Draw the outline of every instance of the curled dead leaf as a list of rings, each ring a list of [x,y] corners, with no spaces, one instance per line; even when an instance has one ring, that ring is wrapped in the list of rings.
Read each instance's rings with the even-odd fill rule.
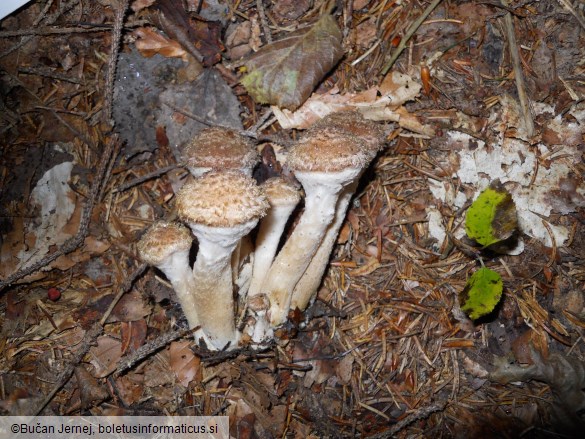
[[[186,62],[188,62],[187,53],[178,42],[168,39],[160,33],[152,28],[140,27],[133,32],[133,35],[138,38],[135,43],[135,45],[142,55],[149,58],[158,53],[159,54],[166,57],[176,57],[181,58]]]
[[[263,47],[246,62],[246,66],[249,72],[241,81],[248,92],[257,102],[271,104],[283,108],[294,110],[306,101],[318,83],[323,79],[327,72],[336,65],[343,55],[343,50],[341,46],[342,33],[334,18],[329,15],[324,15],[319,21],[312,26],[291,33],[282,39]]]

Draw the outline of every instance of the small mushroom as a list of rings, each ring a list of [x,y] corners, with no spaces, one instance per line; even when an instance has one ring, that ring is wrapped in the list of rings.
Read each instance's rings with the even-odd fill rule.
[[[270,205],[267,215],[261,220],[256,240],[252,277],[248,293],[248,311],[253,318],[252,323],[247,330],[250,334],[252,341],[256,343],[261,343],[272,336],[272,329],[267,319],[267,313],[269,309],[269,300],[262,292],[261,287],[277,252],[281,237],[290,216],[300,200],[300,192],[294,185],[279,177],[274,177],[267,180],[261,185]]]
[[[182,221],[187,223],[199,241],[199,251],[193,269],[194,286],[193,291],[202,328],[216,349],[222,349],[229,343],[231,348],[236,347],[239,337],[235,327],[235,314],[231,262],[232,253],[242,237],[250,232],[265,213],[269,206],[264,195],[253,179],[237,171],[228,171],[218,172],[212,171],[184,185],[177,195],[176,201],[178,214]]]
[[[275,257],[282,234],[290,216],[300,200],[300,195],[299,190],[290,183],[279,177],[274,177],[267,180],[261,185],[270,205],[267,215],[261,220],[260,225],[256,239],[255,254],[252,279],[248,294],[250,296],[254,296],[260,293],[262,284]]]
[[[334,219],[338,198],[344,189],[360,176],[363,170],[374,156],[368,152],[367,143],[362,138],[340,132],[330,127],[325,127],[306,136],[290,150],[287,164],[305,190],[305,209],[297,225],[273,263],[262,287],[262,292],[267,294],[270,302],[270,321],[273,326],[279,325],[285,321],[291,302],[293,290],[309,265],[324,237],[327,229]]]
[[[294,288],[291,303],[291,309],[297,308],[304,310],[315,296],[328,264],[330,255],[346,215],[347,209],[359,182],[357,177],[353,182],[344,188],[337,204],[333,223],[328,227],[324,238],[302,277]],[[373,159],[383,145],[384,133],[380,125],[365,119],[359,113],[352,111],[333,113],[320,120],[307,131],[305,137],[310,136],[322,129],[333,129],[340,133],[356,136],[365,141],[364,147],[367,154]]]
[[[158,221],[152,225],[137,244],[137,248],[140,258],[146,263],[156,267],[163,272],[173,287],[191,329],[199,325],[199,320],[196,305],[191,292],[193,286],[192,271],[189,262],[189,253],[192,242],[192,235],[188,228],[181,224],[162,221]]]
[[[212,170],[220,170],[233,169],[238,170],[251,177],[253,168],[259,160],[259,155],[253,144],[247,139],[236,131],[228,128],[220,127],[212,127],[201,130],[185,148],[183,152],[183,157],[189,170],[194,177],[198,177]]]

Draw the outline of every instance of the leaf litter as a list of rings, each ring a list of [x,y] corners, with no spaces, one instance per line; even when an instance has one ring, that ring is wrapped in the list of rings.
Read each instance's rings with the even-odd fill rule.
[[[328,113],[351,106],[383,122],[389,147],[368,172],[356,197],[314,306],[279,333],[280,344],[263,352],[241,352],[225,358],[200,350],[181,330],[183,316],[173,292],[155,270],[143,274],[132,245],[152,221],[172,212],[173,188],[186,177],[180,169],[143,180],[119,193],[116,188],[179,161],[169,146],[182,143],[175,123],[197,131],[187,96],[198,102],[208,83],[189,89],[196,71],[192,58],[161,71],[152,102],[142,107],[118,100],[116,110],[133,115],[115,128],[127,140],[131,132],[147,136],[117,147],[115,162],[105,169],[104,184],[93,210],[85,245],[20,283],[2,287],[2,364],[0,406],[4,414],[125,413],[228,414],[233,436],[366,437],[454,437],[519,436],[528,429],[540,438],[551,430],[566,433],[582,427],[583,419],[567,402],[582,399],[582,377],[584,313],[583,163],[582,42],[578,19],[556,4],[510,2],[520,57],[532,106],[536,137],[527,134],[524,111],[518,107],[509,41],[503,31],[505,10],[476,1],[457,6],[444,1],[420,24],[385,79],[379,74],[428,4],[368,1],[341,2],[333,17],[341,32],[343,57],[322,79],[304,89],[295,112],[273,106],[274,118],[242,86],[237,51],[264,50],[297,30],[315,24],[326,9],[321,1],[299,6],[280,0],[257,9],[257,2],[230,2],[227,9],[215,1],[192,2],[171,22],[203,27],[204,32],[184,29],[194,47],[219,48],[209,20],[251,29],[224,43],[231,59],[207,56],[227,88],[211,93],[216,102],[237,102],[235,123],[248,129],[268,114],[262,135],[279,136],[283,142]],[[2,81],[0,128],[4,147],[0,164],[2,257],[14,263],[1,279],[17,270],[19,252],[34,252],[41,236],[75,235],[83,217],[69,214],[70,205],[48,219],[24,203],[47,170],[73,161],[71,172],[59,182],[80,215],[111,132],[101,121],[112,27],[70,26],[74,13],[82,14],[84,23],[114,23],[117,2],[102,2],[91,8],[74,0],[46,14],[41,0],[3,20],[0,38]],[[515,255],[482,255],[483,264],[502,275],[503,298],[490,318],[470,322],[455,300],[478,263],[463,241],[465,211],[476,196],[498,177],[516,203],[524,248]],[[166,38],[159,43],[165,55],[194,52],[180,37],[149,17],[151,2],[139,1],[126,22],[146,21]],[[52,164],[41,152],[43,144],[58,141],[73,157]],[[165,107],[158,98],[168,85],[182,82],[187,91],[166,91],[173,101],[155,124],[151,115]],[[16,163],[26,163],[25,153],[36,154],[41,163],[30,167],[22,181],[15,175]],[[212,105],[196,116],[215,125],[226,110]],[[58,287],[62,298],[51,303],[46,291]],[[108,311],[115,297],[123,294],[121,308]],[[125,33],[123,52],[132,50],[134,43]],[[430,66],[431,78],[421,77],[421,64]],[[46,224],[27,236],[27,224]],[[151,92],[154,81],[131,92]],[[50,256],[55,246],[41,246],[39,252]],[[106,315],[101,331],[93,326]],[[62,27],[67,37],[50,32]],[[561,370],[562,382],[550,370]],[[527,342],[535,352],[521,349]]]

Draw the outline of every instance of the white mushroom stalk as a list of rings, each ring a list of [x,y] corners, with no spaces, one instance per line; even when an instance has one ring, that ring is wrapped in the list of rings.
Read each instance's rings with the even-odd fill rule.
[[[188,228],[181,224],[159,221],[152,225],[137,244],[137,248],[140,258],[148,264],[156,267],[163,272],[173,287],[191,329],[199,325],[199,319],[195,302],[191,292],[193,285],[192,272],[189,262],[189,253],[192,242],[192,235]]]
[[[261,287],[274,259],[284,230],[289,218],[300,200],[300,191],[290,183],[278,176],[267,180],[261,185],[270,205],[267,215],[261,220],[256,240],[252,277],[247,298],[248,312],[253,318],[252,325],[248,325],[247,331],[254,343],[262,343],[273,336],[272,328],[267,319],[267,313],[269,309],[269,302],[267,297],[261,293]]]
[[[195,180],[184,185],[177,195],[177,208],[179,217],[187,223],[199,241],[199,251],[193,269],[194,286],[192,292],[196,302],[200,321],[203,330],[210,340],[214,348],[223,350],[229,343],[229,348],[236,348],[240,336],[235,327],[235,310],[231,260],[232,254],[240,239],[251,231],[268,208],[268,204],[262,192],[253,179],[237,171],[224,172],[210,172]]]
[[[290,308],[304,310],[315,297],[329,261],[330,255],[346,215],[347,209],[359,182],[359,178],[344,188],[337,204],[333,223],[328,227],[324,238],[302,277],[296,285],[293,291]],[[339,112],[327,116],[312,127],[306,135],[310,136],[313,132],[327,127],[336,130],[341,133],[357,136],[365,141],[365,152],[373,158],[377,153],[383,144],[383,132],[380,126],[370,121],[366,120],[357,112]]]
[[[293,289],[301,278],[320,245],[329,226],[333,221],[339,195],[344,189],[361,175],[362,171],[372,158],[367,152],[365,141],[357,137],[341,133],[329,128],[325,127],[308,135],[292,148],[289,154],[287,163],[305,190],[305,209],[298,223],[282,249],[272,264],[261,290],[268,296],[270,303],[270,321],[273,326],[281,325],[286,319],[291,303]]]
[[[275,177],[267,180],[261,185],[270,205],[267,215],[260,221],[260,225],[256,239],[255,254],[251,284],[248,292],[248,296],[254,296],[261,293],[261,287],[277,252],[281,237],[289,218],[300,200],[300,193],[298,189],[280,177]]]

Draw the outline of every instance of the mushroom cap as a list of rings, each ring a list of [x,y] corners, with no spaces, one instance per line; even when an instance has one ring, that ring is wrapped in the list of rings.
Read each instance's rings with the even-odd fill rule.
[[[384,143],[384,131],[381,125],[369,120],[365,119],[361,113],[357,111],[340,111],[331,113],[315,123],[306,133],[305,137],[310,136],[326,127],[330,127],[341,133],[355,136],[365,140],[370,151],[374,155],[381,149]]]
[[[201,130],[185,148],[183,152],[183,157],[188,167],[197,168],[226,169],[238,169],[253,168],[259,159],[258,154],[253,144],[247,139],[234,130],[222,127],[212,127]]]
[[[142,237],[138,243],[137,248],[140,258],[145,262],[150,265],[158,266],[175,252],[189,250],[193,239],[190,230],[184,225],[177,223],[162,221],[158,221],[152,225]]]
[[[195,180],[185,184],[177,195],[176,205],[179,217],[184,221],[190,224],[200,224],[213,227],[233,227],[264,216],[269,205],[263,192],[253,179],[238,171],[231,170],[229,171],[212,171]]]
[[[359,137],[341,132],[332,127],[326,126],[318,130],[311,130],[295,145],[290,149],[287,164],[290,169],[294,171],[323,172],[338,172],[350,168],[364,168],[374,156],[368,152],[367,142]]]
[[[274,177],[265,181],[261,186],[271,206],[297,205],[301,198],[300,191],[294,186],[281,177]]]

